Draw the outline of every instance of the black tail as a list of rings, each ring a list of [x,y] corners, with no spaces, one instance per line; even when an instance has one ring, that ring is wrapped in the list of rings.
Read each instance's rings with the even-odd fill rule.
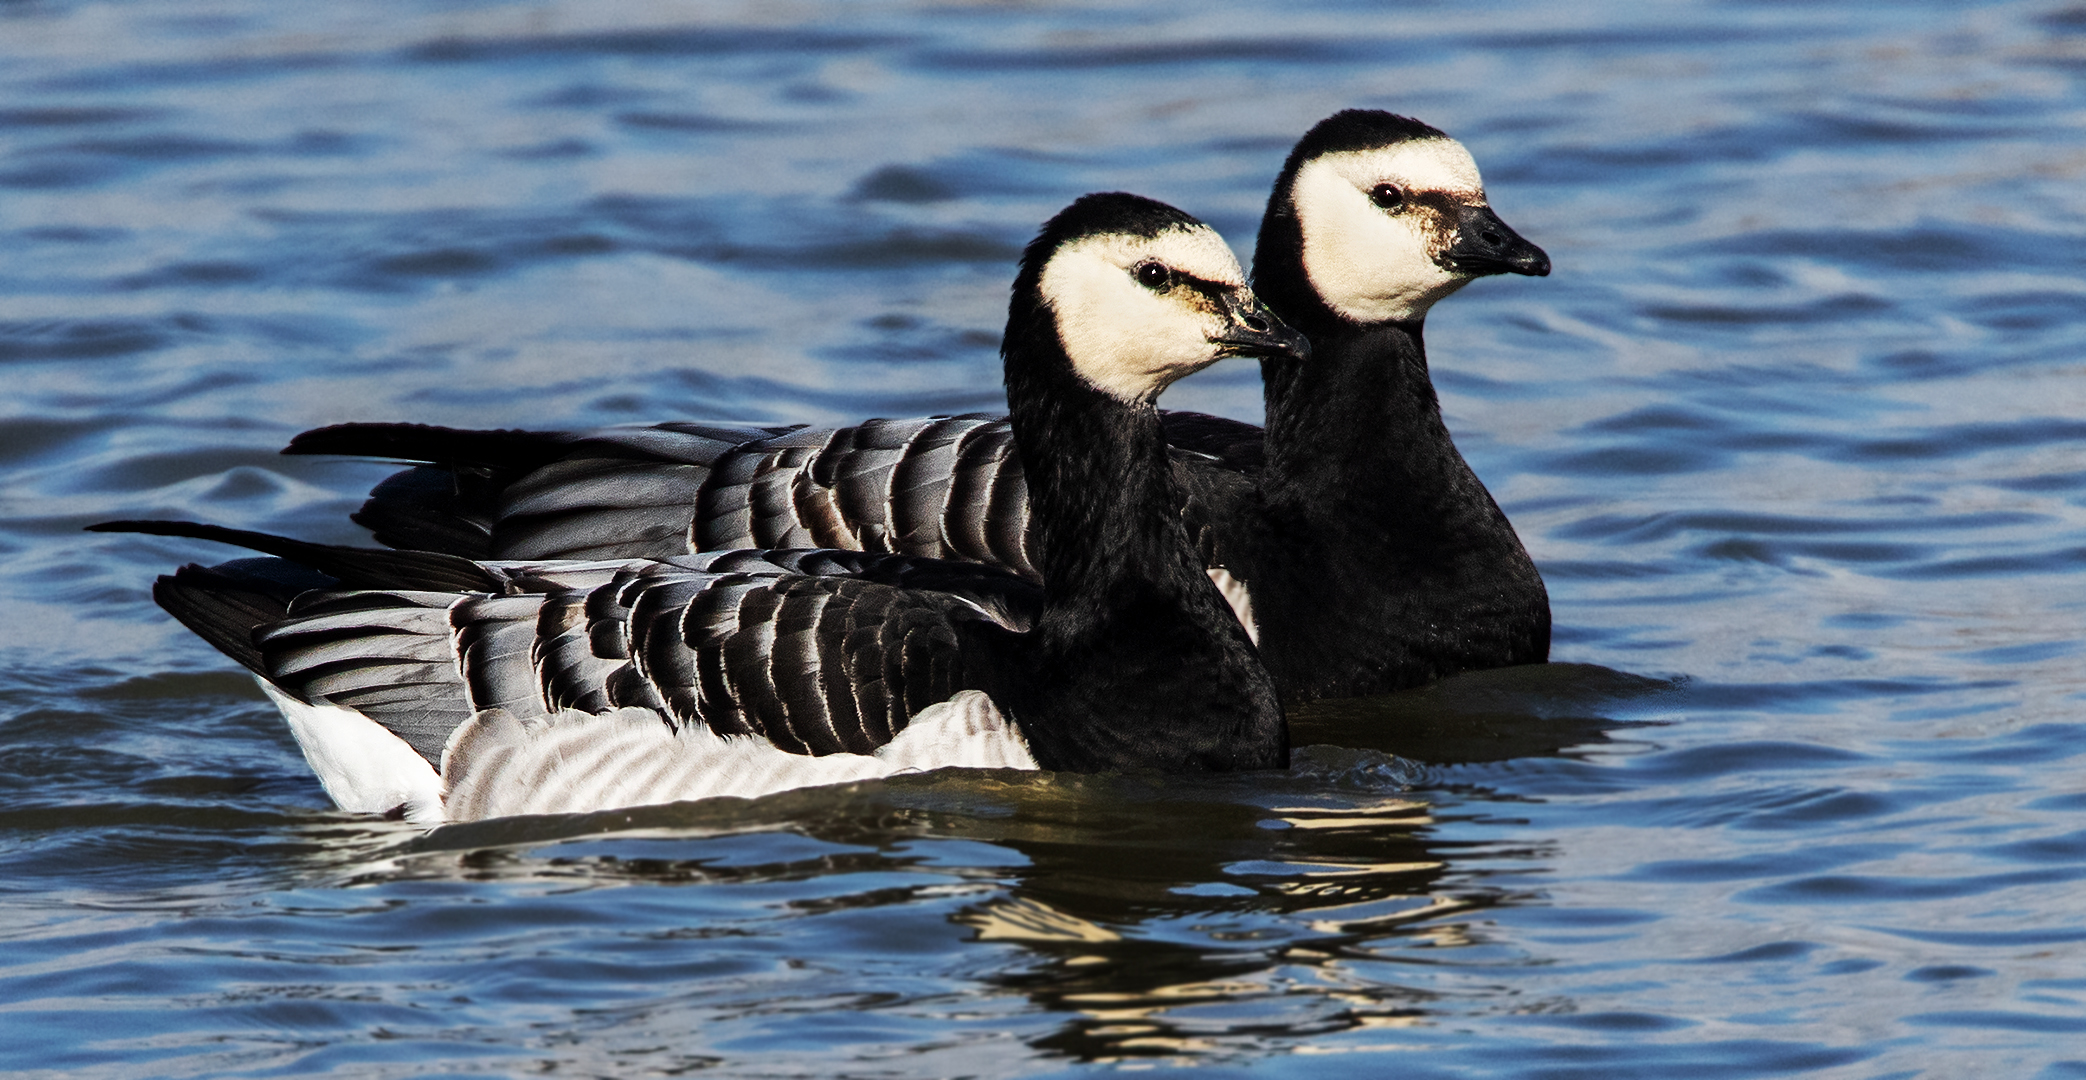
[[[474,430],[396,423],[349,423],[298,434],[284,454],[329,454],[422,463],[382,481],[352,519],[372,531],[377,542],[393,548],[436,551],[479,560],[565,542],[560,521],[572,515],[569,506],[513,515],[513,485],[561,461],[592,478],[603,472],[611,501],[606,507],[583,506],[581,510],[621,509],[621,488],[633,482],[650,489],[659,486],[655,473],[672,473],[680,482],[665,506],[633,505],[643,522],[597,521],[584,512],[582,526],[605,526],[610,539],[586,534],[555,550],[562,555],[666,554],[680,549],[694,508],[687,506],[715,459],[736,446],[788,432],[793,427],[744,427],[678,421],[646,428],[606,428],[574,431]],[[582,482],[581,502],[598,495]],[[535,535],[547,527],[553,535]]]
[[[494,593],[487,603],[510,603],[504,579],[470,561],[449,555],[315,544],[265,534],[188,522],[120,521],[90,526],[90,531],[179,536],[233,544],[279,557],[239,560],[214,567],[188,566],[155,582],[154,600],[193,632],[282,691],[307,702],[322,700],[354,709],[398,735],[437,768],[446,739],[472,712],[456,662],[445,655],[449,647],[448,606],[461,594]],[[369,625],[364,613],[369,607],[396,610],[393,618]]]
[[[500,495],[517,474],[494,474],[478,467],[425,465],[402,470],[379,483],[359,510],[349,516],[353,522],[370,530],[377,542],[391,548],[441,552],[473,559],[494,558],[493,532]]]
[[[501,492],[516,479],[569,453],[574,436],[565,433],[512,430],[473,430],[404,423],[349,423],[311,430],[297,435],[281,453],[292,455],[335,455],[425,463],[390,476],[378,485],[352,520],[372,531],[377,542],[392,548],[438,551],[471,558],[491,558],[493,528]]]
[[[169,521],[114,521],[89,526],[87,531],[184,537],[224,543],[282,558],[335,579],[337,584],[357,588],[499,593],[505,591],[505,581],[466,558],[432,552],[371,549],[309,543],[272,535],[191,522]]]
[[[334,455],[520,471],[530,470],[557,459],[568,449],[574,437],[564,433],[515,430],[474,430],[405,423],[346,423],[299,433],[281,453],[288,455]]]
[[[213,647],[263,677],[268,675],[263,657],[253,638],[256,631],[282,620],[293,597],[307,590],[332,586],[333,581],[297,565],[275,559],[248,559],[212,568],[190,565],[156,580],[152,594],[156,603]]]

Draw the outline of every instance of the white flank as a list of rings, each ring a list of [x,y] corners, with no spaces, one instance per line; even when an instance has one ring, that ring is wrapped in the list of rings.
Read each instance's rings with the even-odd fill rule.
[[[1302,264],[1316,292],[1340,315],[1361,323],[1419,319],[1437,302],[1471,280],[1442,268],[1436,258],[1455,242],[1455,224],[1410,201],[1402,211],[1389,212],[1371,203],[1369,193],[1377,184],[1391,183],[1408,192],[1441,192],[1465,203],[1484,203],[1483,185],[1469,152],[1454,140],[1443,138],[1407,142],[1381,149],[1330,153],[1304,164],[1295,179],[1291,194],[1303,240]]]
[[[718,737],[701,723],[672,731],[650,710],[626,708],[598,715],[568,711],[543,719],[520,720],[500,709],[481,713],[457,729],[444,754],[441,820],[462,821],[515,815],[574,813],[729,796],[751,798],[799,788],[845,783],[948,767],[1037,769],[1024,739],[982,692],[967,691],[918,713],[900,735],[873,755],[839,754],[815,757],[788,753],[757,737]]]
[[[1076,370],[1090,383],[1119,400],[1135,404],[1150,401],[1171,382],[1213,364],[1219,357],[1209,337],[1227,328],[1228,316],[1201,306],[1199,295],[1182,288],[1158,293],[1138,282],[1135,268],[1150,261],[1207,281],[1244,288],[1244,275],[1234,255],[1213,229],[1200,227],[1169,230],[1152,239],[1116,234],[1092,236],[1064,246],[1051,257],[1040,278],[1040,291],[1055,315],[1060,338]]]
[[[440,820],[441,783],[432,766],[398,736],[359,713],[343,707],[303,703],[257,677],[256,681],[281,711],[306,760],[327,793],[340,809],[352,812],[384,814],[402,807],[408,820],[426,825]]]
[[[1230,574],[1225,567],[1213,567],[1205,571],[1248,634],[1254,645],[1258,644],[1257,625],[1253,612],[1251,595],[1246,583]]]

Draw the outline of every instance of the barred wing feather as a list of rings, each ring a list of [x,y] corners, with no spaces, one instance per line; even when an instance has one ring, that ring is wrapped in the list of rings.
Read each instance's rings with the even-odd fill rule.
[[[799,757],[878,756],[922,714],[991,678],[980,640],[1007,629],[982,606],[953,594],[891,585],[837,571],[818,577],[785,570],[771,560],[807,562],[806,553],[771,555],[737,552],[662,561],[552,566],[493,564],[523,592],[499,595],[387,590],[314,591],[300,595],[280,621],[254,635],[269,681],[305,703],[349,708],[396,734],[441,772],[447,789],[457,793],[462,776],[507,774],[470,761],[458,747],[502,742],[544,753],[585,745],[605,762],[666,736],[687,736],[677,747],[737,736],[767,752]],[[931,571],[918,560],[864,560],[869,571],[895,577]],[[808,775],[845,775],[885,765],[814,768]],[[638,715],[650,716],[654,730],[630,726]],[[679,561],[744,568],[692,569]]]
[[[746,548],[828,548],[900,553],[987,563],[1038,581],[1022,468],[1005,418],[972,415],[871,421],[843,428],[734,428],[686,424],[575,433],[474,432],[380,424],[342,425],[300,435],[285,452],[411,457],[436,463],[396,474],[378,486],[356,517],[388,545],[442,551],[474,558],[533,559],[655,558],[687,551]],[[1199,413],[1162,413],[1177,473],[1188,489],[1247,490],[1260,462],[1260,428]]]

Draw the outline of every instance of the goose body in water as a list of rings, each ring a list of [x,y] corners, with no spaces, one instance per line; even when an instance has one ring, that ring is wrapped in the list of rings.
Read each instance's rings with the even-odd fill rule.
[[[1162,414],[1182,514],[1207,568],[1254,637],[1288,701],[1385,692],[1468,670],[1545,661],[1551,616],[1543,580],[1505,515],[1453,445],[1429,373],[1421,330],[1430,306],[1481,275],[1548,273],[1548,257],[1497,218],[1468,151],[1436,128],[1389,113],[1351,109],[1324,120],[1297,142],[1273,188],[1258,241],[1253,281],[1271,308],[1313,340],[1315,361],[1263,360],[1267,429],[1194,413]],[[981,561],[1041,579],[1021,462],[1031,460],[1005,419],[975,415],[876,421],[836,429],[740,428],[687,424],[568,433],[476,432],[391,424],[349,424],[302,434],[286,452],[346,454],[433,463],[395,476],[377,488],[357,518],[388,545],[503,558],[663,556],[692,550],[819,546]]]
[[[342,807],[430,823],[527,813],[575,812],[721,795],[747,795],[946,766],[1199,771],[1286,767],[1287,736],[1273,682],[1204,570],[1181,523],[1154,398],[1169,382],[1229,355],[1307,355],[1308,345],[1259,304],[1221,238],[1179,210],[1132,195],[1083,197],[1045,226],[1022,258],[1003,344],[1012,436],[1028,457],[1057,465],[1024,477],[1040,586],[989,566],[850,552],[713,552],[661,559],[478,562],[440,553],[339,548],[181,523],[118,522],[96,528],[225,539],[278,557],[185,569],[159,581],[154,597],[183,623],[261,676],[328,791]]]

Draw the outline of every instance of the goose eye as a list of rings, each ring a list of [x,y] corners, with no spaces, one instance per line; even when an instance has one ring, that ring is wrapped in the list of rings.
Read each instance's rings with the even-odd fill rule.
[[[1171,283],[1173,275],[1169,268],[1157,262],[1145,262],[1135,267],[1135,274],[1138,281],[1149,289],[1162,290]]]
[[[1372,202],[1380,208],[1390,211],[1397,211],[1404,207],[1406,200],[1405,192],[1395,184],[1381,183],[1371,189],[1369,196]]]

